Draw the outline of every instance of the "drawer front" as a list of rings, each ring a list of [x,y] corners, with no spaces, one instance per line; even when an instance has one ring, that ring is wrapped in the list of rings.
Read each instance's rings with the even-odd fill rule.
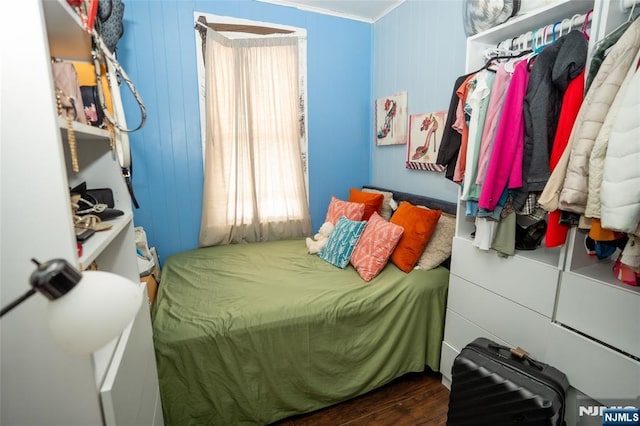
[[[450,345],[458,351],[460,351],[469,343],[478,337],[485,337],[497,343],[507,346],[513,346],[512,344],[501,339],[488,331],[483,329],[452,310],[448,309],[447,312],[445,328],[445,336],[444,340]]]
[[[513,302],[452,274],[449,285],[448,308],[452,311],[462,316],[472,323],[505,342],[509,342],[513,346],[519,346],[530,352],[534,358],[544,360],[549,319],[539,313]]]
[[[640,357],[640,293],[632,292],[616,286],[602,283],[570,272],[564,272],[562,276],[556,317],[556,321],[566,325],[634,356]]]
[[[499,257],[495,251],[486,251],[480,250],[473,246],[471,241],[462,238],[456,237],[453,242],[451,269],[452,273],[531,309],[549,318],[552,318],[556,294],[557,284],[560,272],[557,267],[520,256],[515,256],[507,258]]]
[[[640,395],[640,362],[615,351],[557,324],[550,324],[548,333],[549,339],[549,346],[547,352],[547,362],[566,374],[572,387],[597,400],[604,399],[631,399]]]

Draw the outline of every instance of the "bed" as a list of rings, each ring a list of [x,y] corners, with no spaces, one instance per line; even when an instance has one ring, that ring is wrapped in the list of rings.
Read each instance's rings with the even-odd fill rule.
[[[414,270],[407,274],[390,263],[370,282],[363,281],[352,266],[342,270],[307,252],[304,240],[279,241],[200,248],[169,257],[164,265],[153,318],[154,339],[165,422],[169,425],[198,425],[267,424],[292,415],[316,410],[370,391],[406,373],[439,368],[441,344],[443,337],[449,271],[442,266],[429,270]],[[454,213],[455,204],[394,191],[394,198]]]

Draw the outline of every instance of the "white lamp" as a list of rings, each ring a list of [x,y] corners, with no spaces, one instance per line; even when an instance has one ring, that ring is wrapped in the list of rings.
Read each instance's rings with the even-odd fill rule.
[[[133,319],[138,311],[142,302],[142,293],[135,283],[118,275],[101,271],[86,271],[82,274],[63,259],[56,259],[43,263],[32,260],[38,266],[30,278],[31,289],[21,297],[0,311],[0,317],[21,303],[37,291],[49,298],[48,315],[50,329],[55,341],[69,355],[83,355],[92,353],[119,335]]]

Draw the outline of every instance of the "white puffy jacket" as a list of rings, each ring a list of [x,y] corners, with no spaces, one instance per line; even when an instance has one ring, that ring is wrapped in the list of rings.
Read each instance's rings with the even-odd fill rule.
[[[589,160],[588,183],[588,196],[584,214],[586,217],[595,218],[600,218],[600,209],[601,205],[600,200],[601,195],[600,190],[602,184],[604,164],[607,152],[608,143],[610,138],[613,125],[618,116],[620,107],[623,100],[627,95],[629,89],[629,85],[636,72],[636,65],[640,57],[640,48],[632,62],[629,70],[611,106],[600,131],[595,141]]]
[[[610,107],[631,67],[635,67],[637,63],[632,63],[640,47],[640,20],[636,20],[631,24],[606,57],[586,95],[576,121],[567,149],[570,149],[570,155],[562,188],[559,198],[559,209],[583,214],[587,201],[588,187],[589,159],[594,145]],[[558,169],[557,165],[554,172]]]
[[[640,78],[640,72],[636,71],[629,84],[621,101],[620,107],[612,128],[604,163],[603,178],[601,189],[601,223],[603,228],[630,233],[638,235],[638,229],[640,221]]]

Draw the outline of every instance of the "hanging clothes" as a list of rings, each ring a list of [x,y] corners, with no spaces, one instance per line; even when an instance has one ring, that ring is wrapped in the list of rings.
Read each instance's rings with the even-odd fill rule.
[[[475,74],[468,77],[468,79],[458,88],[457,93],[460,101],[459,102],[457,112],[457,119],[453,126],[461,132],[461,143],[455,167],[453,181],[459,184],[462,183],[466,166],[466,154],[467,150],[469,129],[468,122],[470,118],[470,107],[467,103],[467,98],[475,89]]]
[[[458,105],[459,99],[457,95],[457,90],[468,78],[469,74],[457,78],[454,84],[446,121],[443,131],[441,142],[436,163],[446,167],[445,176],[448,180],[453,180],[455,166],[460,148],[461,142],[461,134],[452,127],[456,119],[456,110]]]
[[[525,124],[523,163],[523,186],[514,192],[514,207],[518,210],[522,209],[529,193],[539,192],[543,190],[551,173],[549,166],[549,158],[556,129],[563,96],[569,82],[584,70],[586,64],[587,50],[587,42],[584,35],[581,31],[572,31],[566,35],[560,38],[554,43],[544,48],[535,59],[531,71],[523,108]]]
[[[616,96],[613,101],[606,116],[601,129],[595,141],[589,158],[588,183],[588,191],[584,214],[587,218],[600,218],[601,195],[600,191],[603,179],[603,169],[609,141],[611,136],[613,124],[617,120],[623,100],[626,98],[629,87],[633,77],[636,72],[635,66],[640,58],[640,49],[638,49],[629,69],[628,73],[621,85]],[[637,114],[639,113],[636,109],[633,113]]]
[[[620,107],[611,132],[606,157],[604,162],[603,179],[601,189],[601,220],[602,226],[608,229],[630,233],[640,236],[640,116],[638,112],[640,107],[640,73],[636,70],[629,85],[622,98]]]
[[[515,64],[511,62],[506,63],[501,63],[498,67],[492,88],[487,109],[483,128],[477,167],[478,171],[476,179],[476,184],[480,186],[483,184],[490,155],[496,131],[506,92],[509,85]]]
[[[577,77],[570,82],[565,92],[559,117],[557,130],[555,136],[549,162],[550,170],[554,170],[560,159],[568,144],[569,138],[584,97],[584,88],[585,74],[583,70]],[[561,212],[558,210],[549,211],[548,224],[545,237],[545,246],[549,248],[561,246],[565,243],[570,226],[560,223]]]
[[[570,141],[570,153],[566,169],[566,174],[559,197],[559,209],[580,214],[584,213],[588,190],[588,164],[590,155],[607,113],[611,105],[631,67],[637,66],[633,61],[640,47],[640,20],[635,20],[606,57],[589,91],[586,95],[577,119],[575,128]]]
[[[478,170],[478,160],[480,149],[482,133],[485,123],[487,109],[491,92],[496,74],[487,70],[482,70],[475,75],[475,88],[473,92],[468,98],[472,113],[469,124],[466,166],[464,174],[461,196],[461,200],[477,200],[480,192],[480,187],[475,183]]]
[[[491,153],[480,195],[478,202],[479,207],[489,210],[494,210],[503,193],[505,188],[519,188],[522,184],[522,156],[524,140],[524,121],[522,112],[529,76],[527,61],[523,60],[516,66],[506,94]]]
[[[617,42],[626,31],[633,21],[628,20],[599,42],[592,53],[591,58],[588,77],[585,86],[585,93],[588,91],[596,75],[610,48],[617,43]]]

